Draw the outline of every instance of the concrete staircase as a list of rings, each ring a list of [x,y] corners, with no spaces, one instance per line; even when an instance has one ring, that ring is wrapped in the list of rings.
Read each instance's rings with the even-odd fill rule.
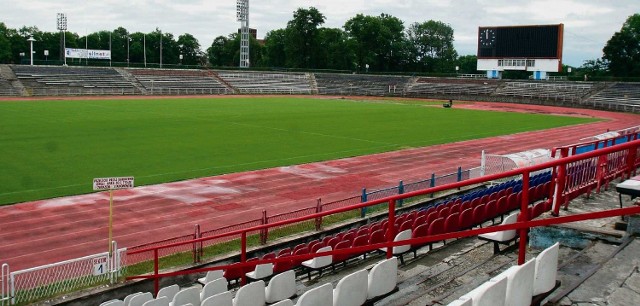
[[[147,95],[148,93],[145,87],[130,73],[124,69],[118,68],[114,68],[123,78],[129,82],[143,95]]]
[[[0,78],[6,79],[11,85],[18,95],[26,96],[27,91],[26,91],[24,86],[20,80],[17,77],[11,68],[7,65],[0,65]]]

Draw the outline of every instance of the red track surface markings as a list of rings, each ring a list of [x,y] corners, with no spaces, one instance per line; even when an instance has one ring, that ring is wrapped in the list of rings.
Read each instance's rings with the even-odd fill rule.
[[[114,238],[122,248],[192,233],[194,224],[200,224],[203,231],[213,229],[260,217],[263,208],[271,215],[314,205],[319,197],[324,203],[358,195],[363,186],[371,190],[393,186],[403,179],[405,183],[427,178],[432,173],[442,174],[454,172],[459,165],[465,169],[478,166],[482,149],[493,154],[510,153],[537,148],[546,148],[578,142],[580,138],[591,136],[610,130],[617,130],[640,124],[640,115],[578,109],[499,103],[472,103],[455,105],[459,108],[561,114],[602,118],[607,120],[590,124],[447,144],[337,160],[210,177],[166,184],[140,187],[115,193]],[[103,193],[85,195],[30,202],[0,207],[0,263],[9,263],[13,271],[105,251],[107,247],[108,194]]]

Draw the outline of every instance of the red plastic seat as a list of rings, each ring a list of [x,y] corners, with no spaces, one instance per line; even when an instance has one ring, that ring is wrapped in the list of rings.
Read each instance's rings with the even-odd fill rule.
[[[369,235],[369,239],[368,243],[371,244],[382,243],[386,241],[383,230],[380,229],[373,232]]]
[[[377,230],[380,230],[382,227],[382,223],[376,223],[372,224],[369,228],[369,234]]]
[[[297,251],[293,252],[292,256],[309,254],[309,249],[305,247],[305,248],[298,249]],[[297,259],[299,260],[292,260],[292,265],[295,267],[300,265],[304,260],[301,260]]]
[[[469,208],[460,213],[459,217],[459,221],[458,224],[460,229],[467,229],[473,227],[474,223],[473,213],[473,209]]]
[[[359,235],[361,236],[357,236],[353,241],[351,246],[352,248],[357,247],[365,246],[368,245],[369,237],[368,235]],[[364,254],[364,258],[366,259],[366,252],[358,252],[360,253],[350,255],[353,257],[360,256],[358,255]]]
[[[463,211],[467,209],[472,208],[471,201],[466,201],[462,203],[461,206],[460,210]]]
[[[337,236],[329,240],[327,245],[325,246],[331,246],[333,250],[337,244],[341,241],[341,238]]]
[[[489,195],[485,195],[481,197],[479,202],[483,204],[485,204],[489,202],[490,201],[490,197]]]
[[[323,246],[327,246],[329,242],[333,237],[331,236],[325,236],[322,240],[322,244]]]
[[[435,235],[439,234],[444,233],[445,228],[444,227],[445,218],[439,218],[430,223],[429,226],[428,235]]]
[[[433,220],[437,219],[438,217],[438,212],[433,212],[429,214],[426,219],[425,223],[429,224],[433,222]]]
[[[349,240],[347,241],[352,241],[354,240],[356,236],[355,233],[349,232],[347,234],[343,235],[342,239],[340,240],[342,241]]]
[[[514,210],[518,207],[517,194],[515,193],[511,193],[507,198],[507,212]]]
[[[358,229],[357,234],[356,232],[356,237],[363,235],[368,235],[369,231],[369,230],[368,226],[367,228],[362,228]]]
[[[413,223],[413,221],[411,220],[406,220],[406,221],[402,223],[398,230],[398,232],[401,232],[408,229],[412,229]]]
[[[303,248],[307,248],[307,244],[301,243],[303,244],[299,244],[294,247],[292,251],[292,253],[294,253],[298,250]]]
[[[460,213],[461,205],[459,204],[452,204],[450,207],[450,214],[456,213]]]
[[[545,205],[544,201],[533,206],[533,215],[530,216],[531,219],[537,218],[545,212]]]
[[[459,230],[459,213],[453,213],[448,216],[445,220],[444,224],[445,230],[445,232],[449,233],[450,232],[455,232]]]
[[[484,204],[480,204],[480,205],[474,207],[473,210],[473,224],[476,225],[481,225],[484,221],[486,217],[485,216],[485,206]]]
[[[450,213],[450,211],[449,207],[445,207],[439,211],[438,218],[446,218]]]
[[[412,238],[418,238],[427,236],[428,234],[429,225],[427,224],[421,224],[412,231]],[[413,249],[414,257],[418,256],[417,255],[417,249],[427,244],[423,243],[419,243],[421,244],[412,244],[411,247],[412,251]]]
[[[499,216],[499,214],[496,200],[493,200],[486,204],[485,209],[485,220],[493,220],[497,216]]]
[[[492,192],[489,196],[489,201],[492,201],[497,200],[498,196],[498,192]],[[484,202],[485,204],[488,202]]]
[[[475,207],[481,204],[480,200],[481,199],[477,197],[472,200],[471,201],[471,207]]]
[[[414,229],[419,226],[426,223],[426,216],[418,216],[414,221],[412,227],[412,229]]]
[[[294,267],[291,260],[286,261],[278,262],[274,263],[273,270],[274,274],[280,273],[285,271],[290,270]],[[276,257],[279,258],[286,258],[292,256],[289,254],[283,254],[283,255]]]
[[[267,259],[272,259],[276,258],[276,254],[273,252],[269,252],[271,253],[264,254],[262,257],[262,259],[266,260]]]
[[[316,253],[320,248],[325,247],[320,243],[314,243],[312,247],[309,248],[309,253]]]
[[[333,255],[332,262],[332,264],[337,264],[335,263],[343,262],[350,258],[352,256],[349,254],[335,254],[337,255]],[[337,244],[335,249],[332,250],[342,250],[351,248],[352,242],[347,240],[344,240]]]
[[[231,281],[235,281],[238,282],[238,281],[244,274],[245,273],[243,268],[239,267],[236,266],[239,264],[236,264],[232,265],[224,271],[223,275],[228,282],[231,283]]]

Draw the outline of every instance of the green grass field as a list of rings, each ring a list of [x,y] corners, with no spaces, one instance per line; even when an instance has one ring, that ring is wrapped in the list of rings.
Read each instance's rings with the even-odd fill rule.
[[[23,101],[0,103],[0,204],[91,192],[93,177],[135,176],[136,185],[166,182],[198,177],[354,156],[514,133],[590,122],[594,119],[512,113],[489,112],[429,107],[414,103],[368,103],[361,101],[274,97],[270,98],[240,98],[128,100]]]

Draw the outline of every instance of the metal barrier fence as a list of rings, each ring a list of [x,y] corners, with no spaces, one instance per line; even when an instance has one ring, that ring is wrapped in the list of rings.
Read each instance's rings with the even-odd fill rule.
[[[126,248],[118,249],[114,241],[114,253],[105,252],[74,259],[9,273],[9,267],[6,263],[2,267],[2,288],[0,300],[0,305],[21,305],[54,296],[64,292],[70,292],[103,284],[114,283],[126,272]]]
[[[147,89],[147,93],[151,95],[218,95],[231,94],[234,92],[226,88],[160,88],[151,86],[153,87]]]

